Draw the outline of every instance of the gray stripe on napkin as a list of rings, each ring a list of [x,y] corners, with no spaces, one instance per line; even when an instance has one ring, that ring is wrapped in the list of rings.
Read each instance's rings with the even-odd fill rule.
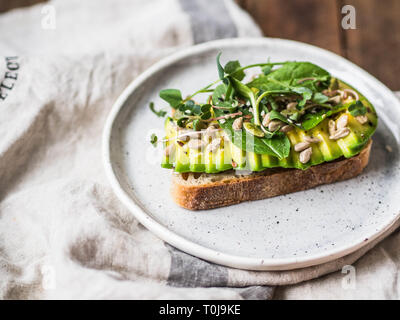
[[[227,9],[223,0],[178,0],[182,8],[189,16],[193,35],[193,39],[195,44],[217,39],[237,37],[238,33],[236,26],[231,17]]]
[[[227,268],[207,262],[180,251],[167,244],[166,245],[171,255],[171,262],[170,273],[167,281],[168,285],[179,287],[225,287],[228,283],[228,272]]]
[[[171,263],[170,272],[167,281],[168,285],[176,287],[228,287],[229,275],[228,268],[207,262],[178,250],[168,244],[165,244],[171,255]],[[251,287],[237,288],[230,288],[238,293],[244,300],[269,300],[273,298],[275,287],[271,286],[249,286]]]
[[[242,298],[245,300],[269,300],[273,298],[275,287],[265,286],[251,286],[253,287],[242,288],[238,288],[237,290]]]

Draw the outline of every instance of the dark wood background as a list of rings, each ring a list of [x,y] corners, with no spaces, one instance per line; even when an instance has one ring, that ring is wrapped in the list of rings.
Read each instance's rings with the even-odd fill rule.
[[[262,29],[265,36],[292,39],[316,45],[339,54],[354,62],[368,71],[382,81],[393,90],[400,90],[400,0],[236,0],[238,4],[252,15]],[[354,5],[356,12],[356,30],[344,30],[341,26],[341,8],[346,4]],[[16,7],[31,5],[46,0],[0,0],[0,13]]]
[[[237,0],[240,6],[250,13],[261,27],[265,36],[284,38],[310,43],[337,53],[354,62],[371,73],[393,90],[400,90],[400,0],[283,0]],[[347,4],[353,5],[356,10],[356,30],[344,30],[341,26],[342,15],[341,8]]]

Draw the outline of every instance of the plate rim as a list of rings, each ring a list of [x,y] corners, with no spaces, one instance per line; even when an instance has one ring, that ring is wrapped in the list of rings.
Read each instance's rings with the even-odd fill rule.
[[[266,37],[262,38],[233,38],[210,41],[180,50],[162,59],[151,66],[132,81],[123,91],[114,103],[106,120],[102,136],[102,159],[107,178],[113,190],[117,197],[135,217],[142,224],[151,232],[164,241],[177,248],[187,253],[208,261],[229,267],[248,270],[280,271],[298,269],[322,264],[345,256],[354,252],[372,242],[382,235],[395,224],[400,217],[400,210],[389,223],[376,232],[369,236],[367,240],[356,241],[350,246],[343,246],[321,253],[301,258],[282,258],[278,259],[268,258],[255,258],[232,255],[205,247],[175,233],[151,217],[141,205],[127,193],[119,182],[112,163],[111,146],[111,138],[115,121],[119,113],[132,93],[145,81],[154,74],[184,58],[196,55],[214,49],[237,46],[260,46],[277,42],[283,43],[290,46],[300,46],[306,49],[317,51],[321,54],[341,61],[350,65],[360,73],[362,77],[379,86],[378,91],[383,91],[385,95],[392,96],[400,109],[400,103],[395,94],[380,81],[363,69],[346,59],[330,51],[308,44],[292,40]]]

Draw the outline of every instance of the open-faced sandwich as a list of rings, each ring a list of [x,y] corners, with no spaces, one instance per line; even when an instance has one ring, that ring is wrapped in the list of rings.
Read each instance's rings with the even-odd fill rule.
[[[238,61],[230,61],[222,68],[219,54],[217,58],[218,80],[184,99],[178,89],[167,89],[160,92],[161,98],[168,102],[172,108],[171,116],[166,118],[162,167],[173,169],[172,188],[172,197],[178,205],[191,210],[207,209],[235,204],[244,201],[262,199],[307,189],[320,185],[351,178],[360,174],[368,162],[371,145],[371,137],[377,127],[377,114],[370,102],[359,92],[343,81],[333,77],[325,70],[309,62],[260,63],[242,67]],[[260,68],[260,73],[245,82],[245,69]]]

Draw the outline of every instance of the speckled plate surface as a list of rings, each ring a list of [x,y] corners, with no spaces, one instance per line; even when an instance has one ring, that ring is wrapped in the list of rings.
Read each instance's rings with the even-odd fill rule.
[[[374,239],[390,227],[399,218],[400,170],[399,162],[400,116],[400,103],[389,89],[369,74],[343,58],[322,49],[294,41],[264,38],[224,40],[207,43],[187,49],[165,59],[153,66],[131,83],[116,102],[108,119],[103,136],[105,169],[116,194],[144,226],[172,245],[188,253],[213,262],[232,267],[257,270],[288,270],[327,262],[355,251]],[[346,81],[362,92],[374,104],[379,116],[379,124],[374,139],[370,163],[362,175],[354,179],[283,196],[205,211],[192,212],[176,206],[169,195],[171,170],[160,168],[160,150],[153,148],[149,142],[151,132],[163,137],[163,121],[150,112],[148,105],[151,100],[158,106],[166,106],[157,95],[162,88],[179,88],[186,95],[218,78],[214,59],[219,51],[223,51],[222,62],[239,59],[243,65],[264,61],[270,56],[271,61],[304,60],[313,62],[330,71],[333,75]]]

